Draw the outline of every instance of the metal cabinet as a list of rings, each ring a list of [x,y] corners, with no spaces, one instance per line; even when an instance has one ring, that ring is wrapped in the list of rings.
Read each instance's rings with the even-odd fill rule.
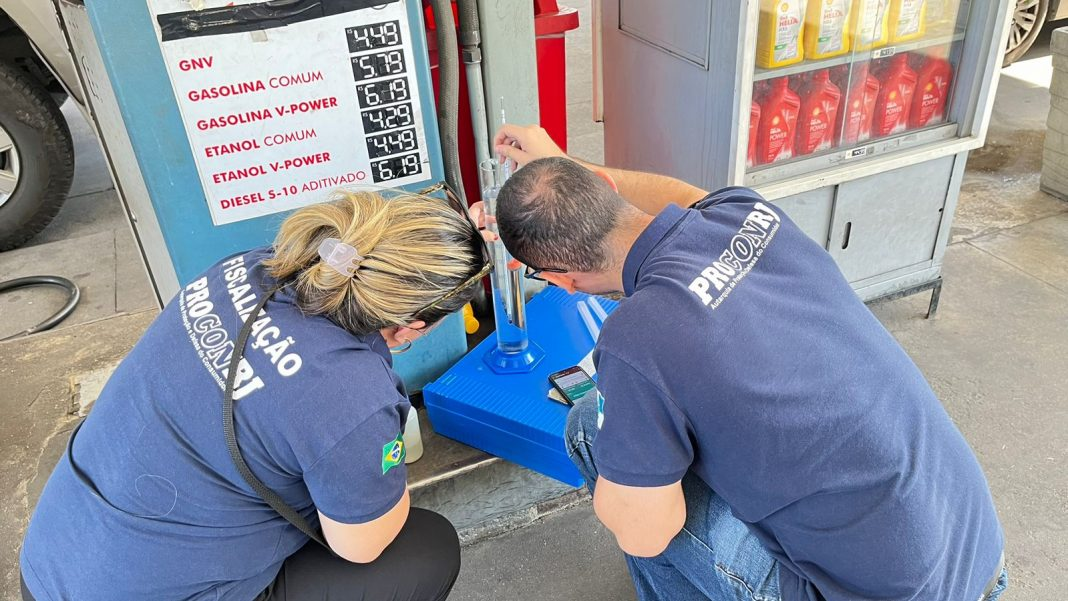
[[[882,173],[843,183],[837,188],[828,248],[851,283],[866,282],[881,275],[923,270],[933,262],[939,230],[941,226],[955,157],[944,158]]]
[[[866,300],[936,285],[968,151],[984,144],[1013,0],[756,0],[746,3],[676,0],[652,3],[635,0],[603,0],[601,26],[606,164],[665,173],[711,190],[730,185],[748,185],[779,205],[813,238],[830,252],[860,296]]]
[[[834,209],[835,191],[834,187],[826,187],[804,192],[776,200],[775,204],[784,210],[789,217],[811,238],[825,248],[829,246],[831,219]]]

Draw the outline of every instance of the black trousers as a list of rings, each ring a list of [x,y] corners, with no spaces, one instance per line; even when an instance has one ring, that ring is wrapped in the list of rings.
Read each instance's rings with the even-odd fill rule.
[[[426,510],[413,508],[405,525],[398,536],[377,560],[368,564],[354,564],[333,555],[316,543],[310,542],[285,561],[276,579],[255,601],[441,601],[446,599],[456,580],[460,567],[460,546],[456,530],[444,517]],[[34,601],[26,589],[22,582],[23,601]]]
[[[285,561],[276,579],[256,601],[441,601],[446,599],[458,576],[460,567],[460,546],[456,530],[445,518],[428,510],[413,508],[405,525],[397,537],[378,559],[368,564],[355,564],[334,556],[317,543],[310,542]]]

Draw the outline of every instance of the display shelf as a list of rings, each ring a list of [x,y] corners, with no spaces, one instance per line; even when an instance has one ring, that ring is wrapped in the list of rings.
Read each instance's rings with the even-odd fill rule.
[[[951,142],[959,137],[959,123],[948,122],[908,131],[881,138],[866,141],[850,147],[838,147],[824,152],[756,166],[748,170],[743,185],[757,188],[803,178],[815,174],[826,173],[827,170],[845,166],[861,161],[878,162],[879,158],[895,153],[911,150],[918,154],[922,148],[933,147]]]
[[[925,38],[910,42],[896,44],[857,53],[850,53],[829,59],[806,61],[791,66],[769,69],[756,68],[753,81],[761,81],[786,76],[794,75],[856,62],[859,58],[863,60],[886,58],[902,52],[909,52],[949,44],[963,40],[965,36],[964,31],[952,34]]]

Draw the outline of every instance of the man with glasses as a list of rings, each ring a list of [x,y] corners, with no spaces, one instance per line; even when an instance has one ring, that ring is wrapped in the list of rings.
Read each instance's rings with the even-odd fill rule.
[[[874,600],[995,601],[1004,589],[1003,535],[985,478],[973,453],[912,361],[857,297],[826,251],[804,235],[783,211],[747,188],[730,188],[711,194],[672,178],[585,165],[567,158],[539,127],[504,126],[495,138],[496,151],[521,166],[499,192],[497,217],[500,236],[515,258],[529,265],[528,275],[572,291],[626,294],[620,306],[605,322],[595,353],[603,410],[591,403],[575,405],[568,419],[567,448],[594,493],[594,510],[625,552],[640,600],[729,599],[803,601]]]

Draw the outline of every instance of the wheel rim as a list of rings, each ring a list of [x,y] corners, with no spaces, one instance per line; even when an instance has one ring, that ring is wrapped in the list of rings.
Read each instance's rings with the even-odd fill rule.
[[[1010,52],[1021,46],[1027,39],[1039,26],[1038,20],[1041,4],[1040,0],[1019,0],[1016,5],[1012,24],[1010,34],[1008,51]]]
[[[18,184],[20,171],[18,154],[11,135],[0,125],[0,208],[13,196]]]

